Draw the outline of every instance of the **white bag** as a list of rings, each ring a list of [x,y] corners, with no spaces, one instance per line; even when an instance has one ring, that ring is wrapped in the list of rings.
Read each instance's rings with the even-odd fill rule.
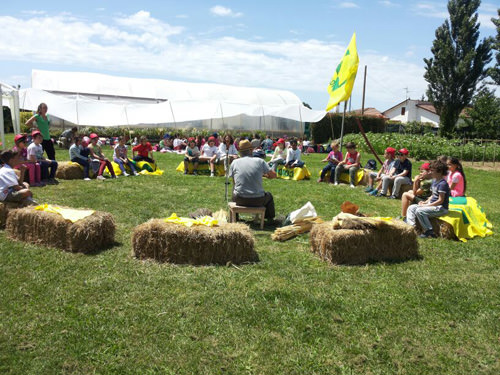
[[[304,206],[299,209],[294,211],[289,214],[290,221],[293,223],[303,220],[307,218],[312,218],[317,217],[317,214],[315,209],[311,202],[308,201]]]

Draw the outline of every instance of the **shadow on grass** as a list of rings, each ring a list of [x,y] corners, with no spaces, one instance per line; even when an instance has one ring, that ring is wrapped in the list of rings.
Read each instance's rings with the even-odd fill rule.
[[[115,247],[119,247],[123,245],[123,243],[121,242],[115,241],[111,244],[109,244],[103,247],[86,253],[82,253],[83,255],[90,256],[95,256],[100,254],[104,252],[112,249]]]

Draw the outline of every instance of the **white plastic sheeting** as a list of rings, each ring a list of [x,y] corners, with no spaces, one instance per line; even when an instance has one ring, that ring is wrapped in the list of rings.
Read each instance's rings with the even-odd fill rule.
[[[302,104],[301,100],[290,91],[259,88],[244,87],[206,83],[194,83],[164,80],[160,79],[148,79],[120,77],[94,73],[78,72],[68,72],[32,70],[32,88],[52,92],[102,96],[113,96],[129,98],[156,99],[174,101],[211,101],[272,106],[293,105]]]
[[[192,126],[192,122],[207,120],[221,120],[230,129],[241,129],[275,131],[279,131],[282,122],[265,120],[269,117],[286,119],[298,122],[297,127],[306,122],[317,122],[325,116],[325,111],[312,111],[300,103],[275,106],[256,104],[249,104],[212,100],[170,100],[158,103],[143,103],[131,102],[127,104],[123,102],[117,103],[94,99],[78,94],[70,97],[32,88],[20,90],[19,99],[21,108],[27,110],[36,110],[41,101],[49,106],[49,114],[77,125],[92,126],[156,126],[170,124],[176,127],[185,127]],[[260,117],[253,125],[245,126],[245,121],[234,119],[239,116]],[[291,131],[289,126],[284,127]]]
[[[16,133],[20,133],[19,101],[18,90],[6,84],[0,82],[0,103],[2,107],[0,111],[0,137],[3,146],[5,144],[4,127],[3,106],[6,106],[10,108],[12,121],[15,134]]]

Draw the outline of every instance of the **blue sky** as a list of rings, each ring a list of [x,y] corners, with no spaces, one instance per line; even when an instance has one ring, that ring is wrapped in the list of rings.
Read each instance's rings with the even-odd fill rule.
[[[0,12],[0,82],[30,87],[31,69],[97,72],[121,76],[152,78],[274,88],[292,91],[315,109],[324,109],[328,100],[326,87],[352,35],[356,31],[360,63],[357,80],[353,91],[352,108],[360,108],[364,65],[368,66],[366,106],[384,110],[405,99],[407,86],[410,98],[420,98],[425,91],[423,57],[429,57],[435,30],[447,16],[446,1],[365,1],[361,0],[345,1],[330,0],[316,1],[200,1],[142,1],[88,0],[84,2],[64,1],[44,1],[3,2]],[[491,20],[500,4],[495,1],[483,1],[480,8],[481,38],[495,34]]]

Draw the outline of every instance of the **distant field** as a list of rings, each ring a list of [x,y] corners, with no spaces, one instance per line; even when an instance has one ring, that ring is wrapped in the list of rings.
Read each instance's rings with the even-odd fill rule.
[[[130,235],[134,227],[152,218],[163,218],[174,212],[181,216],[204,206],[213,210],[225,207],[223,178],[185,176],[174,170],[182,158],[176,155],[157,154],[159,165],[165,172],[162,177],[142,176],[103,181],[63,181],[58,185],[34,190],[37,201],[110,211],[117,220],[117,245],[112,249],[88,256],[12,242],[0,230],[0,374],[374,374],[500,374],[500,238],[496,232],[492,237],[461,243],[442,240],[420,240],[422,260],[395,264],[381,263],[353,267],[328,265],[309,252],[309,237],[305,235],[284,243],[270,241],[273,228],[267,227],[262,231],[252,225],[261,262],[237,267],[199,267],[163,265],[135,260],[131,255]],[[277,214],[285,215],[310,200],[322,217],[328,219],[337,214],[341,203],[346,200],[359,204],[363,212],[384,216],[398,216],[400,202],[366,196],[361,189],[315,183],[323,155],[309,155],[304,158],[314,177],[309,181],[265,180],[265,188],[274,194]],[[500,220],[499,184],[500,172],[466,168],[468,193],[479,201],[497,231]],[[68,160],[67,150],[57,150],[57,160]]]

